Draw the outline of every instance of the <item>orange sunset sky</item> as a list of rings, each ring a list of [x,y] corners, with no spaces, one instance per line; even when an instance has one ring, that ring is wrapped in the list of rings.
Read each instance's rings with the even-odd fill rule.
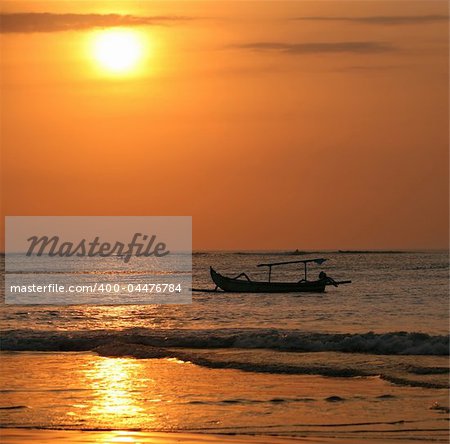
[[[401,249],[448,248],[448,96],[448,3],[444,1],[272,1],[266,2],[244,1],[118,1],[2,2],[1,73],[2,215],[193,215],[193,245],[195,249]]]

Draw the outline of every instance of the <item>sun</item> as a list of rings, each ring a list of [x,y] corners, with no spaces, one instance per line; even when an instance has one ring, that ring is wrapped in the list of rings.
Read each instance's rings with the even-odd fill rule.
[[[144,54],[144,47],[143,40],[140,34],[134,30],[124,29],[111,29],[96,33],[92,45],[93,56],[97,64],[105,71],[116,75],[131,73],[136,70],[143,58]]]

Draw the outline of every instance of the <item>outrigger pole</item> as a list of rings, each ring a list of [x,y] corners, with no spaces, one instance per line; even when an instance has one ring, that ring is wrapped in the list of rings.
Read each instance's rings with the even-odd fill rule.
[[[272,281],[271,280],[271,271],[273,266],[287,265],[288,264],[302,263],[304,264],[305,282],[307,279],[307,264],[311,262],[313,262],[319,265],[320,265],[328,259],[321,258],[317,258],[315,259],[302,260],[292,261],[283,262],[271,263],[260,264],[256,265],[259,267],[263,267],[265,266],[269,267],[269,277],[268,282]]]

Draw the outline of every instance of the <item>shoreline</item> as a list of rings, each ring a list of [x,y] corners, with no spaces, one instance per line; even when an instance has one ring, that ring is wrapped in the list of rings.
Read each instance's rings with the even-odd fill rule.
[[[47,444],[56,442],[69,444],[124,443],[147,444],[174,444],[178,443],[197,444],[284,444],[294,443],[315,444],[390,444],[398,443],[398,439],[386,437],[377,438],[355,437],[338,438],[334,437],[304,437],[261,435],[221,434],[212,434],[181,432],[154,432],[115,430],[103,431],[81,430],[22,428],[0,428],[0,437],[2,444],[21,444],[25,442],[32,444]],[[402,444],[416,444],[422,442],[446,442],[446,435],[442,434],[442,440],[437,437],[421,440],[416,438],[402,439]]]
[[[299,442],[304,443],[394,443],[401,439],[403,443],[432,442],[446,442],[448,421],[447,402],[448,391],[415,387],[396,386],[379,378],[365,377],[348,378],[247,372],[228,368],[210,369],[174,358],[137,359],[126,357],[110,358],[91,353],[20,353],[3,354],[3,374],[9,376],[3,382],[1,444],[40,443],[60,442],[73,444],[129,442],[134,443],[172,444],[176,442],[199,443],[254,443],[259,444]],[[255,360],[266,361],[271,358],[264,355],[254,355]],[[16,372],[18,368],[27,368],[25,373]],[[58,379],[52,378],[57,371]]]

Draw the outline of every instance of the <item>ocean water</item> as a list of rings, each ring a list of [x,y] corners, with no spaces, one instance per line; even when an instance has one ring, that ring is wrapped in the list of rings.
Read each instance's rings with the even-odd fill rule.
[[[352,279],[352,284],[328,288],[324,294],[256,294],[194,293],[192,305],[71,306],[1,306],[2,372],[0,412],[3,426],[12,427],[165,430],[210,433],[238,433],[289,436],[308,436],[422,439],[447,442],[449,353],[449,258],[447,252],[361,253],[322,253],[299,257],[280,252],[259,253],[199,252],[193,255],[193,287],[198,288],[215,288],[209,276],[210,265],[222,274],[234,276],[244,271],[255,279],[266,279],[266,271],[255,266],[259,263],[322,257],[328,260],[321,266],[311,265],[309,276],[314,279],[322,269],[337,280]],[[302,277],[302,267],[273,268],[273,280],[297,280]],[[98,275],[111,275],[111,263],[99,262]]]

